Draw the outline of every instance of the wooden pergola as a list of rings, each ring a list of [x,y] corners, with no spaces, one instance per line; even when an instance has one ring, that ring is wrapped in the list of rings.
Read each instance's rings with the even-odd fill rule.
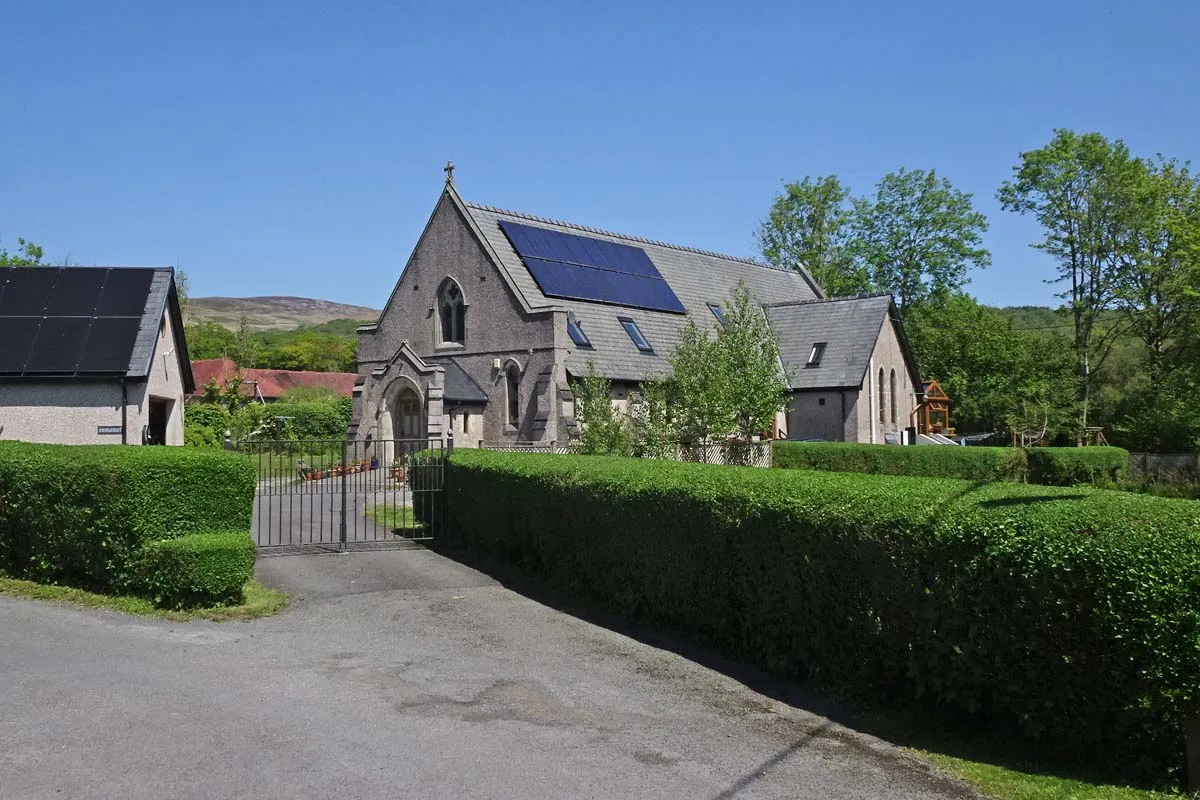
[[[946,435],[955,432],[950,424],[950,400],[948,396],[935,379],[922,384],[922,394],[923,398],[916,411],[918,433],[928,435],[935,433]]]

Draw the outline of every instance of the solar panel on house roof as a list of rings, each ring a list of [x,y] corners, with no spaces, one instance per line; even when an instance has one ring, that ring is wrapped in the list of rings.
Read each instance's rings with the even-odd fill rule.
[[[0,375],[11,377],[38,377],[127,373],[156,270],[151,269],[29,267],[0,269]]]
[[[122,372],[130,368],[130,359],[140,326],[140,318],[124,317],[112,317],[110,318],[98,318],[93,321],[91,333],[80,362],[79,371],[91,373]]]
[[[544,294],[549,296],[676,313],[687,313],[684,307],[643,249],[623,244],[531,226],[500,219],[499,224]]]

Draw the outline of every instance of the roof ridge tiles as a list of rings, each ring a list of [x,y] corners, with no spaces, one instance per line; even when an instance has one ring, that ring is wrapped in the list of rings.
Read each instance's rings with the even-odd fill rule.
[[[806,305],[813,305],[826,304],[843,301],[875,299],[884,298],[891,298],[890,293],[877,293],[863,294],[823,298],[807,300],[785,301],[761,304],[767,308]]]
[[[573,229],[595,234],[698,254],[746,264],[762,268],[783,272],[788,272],[792,270],[754,259],[683,245],[593,227],[567,221],[544,217],[532,214],[463,200],[468,207],[489,212]]]

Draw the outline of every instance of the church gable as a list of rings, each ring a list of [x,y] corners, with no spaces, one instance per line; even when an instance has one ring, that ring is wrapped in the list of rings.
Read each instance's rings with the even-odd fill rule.
[[[377,323],[359,329],[359,363],[371,364],[388,360],[405,340],[421,356],[450,356],[525,349],[537,343],[553,345],[552,323],[542,314],[539,318],[526,313],[523,300],[492,260],[477,235],[450,186],[441,197]]]

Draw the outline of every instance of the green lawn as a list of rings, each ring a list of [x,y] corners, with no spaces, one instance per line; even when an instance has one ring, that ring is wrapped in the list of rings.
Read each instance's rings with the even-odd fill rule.
[[[263,586],[252,579],[244,588],[244,601],[241,605],[191,609],[182,611],[160,609],[147,599],[128,596],[113,596],[98,594],[70,587],[45,584],[0,576],[0,594],[67,603],[94,608],[103,608],[125,613],[159,617],[181,621],[203,619],[219,621],[234,620],[248,620],[275,614],[287,607],[290,598],[281,591]]]
[[[371,507],[366,510],[366,517],[378,525],[395,530],[420,530],[424,525],[414,517],[412,506],[385,503]]]
[[[933,752],[914,750],[915,753],[928,759],[944,771],[962,778],[994,800],[1167,800],[1171,798],[1178,800],[1182,795],[1178,793],[1165,793],[1089,782],[1033,772],[1026,772],[985,762],[973,761]]]

